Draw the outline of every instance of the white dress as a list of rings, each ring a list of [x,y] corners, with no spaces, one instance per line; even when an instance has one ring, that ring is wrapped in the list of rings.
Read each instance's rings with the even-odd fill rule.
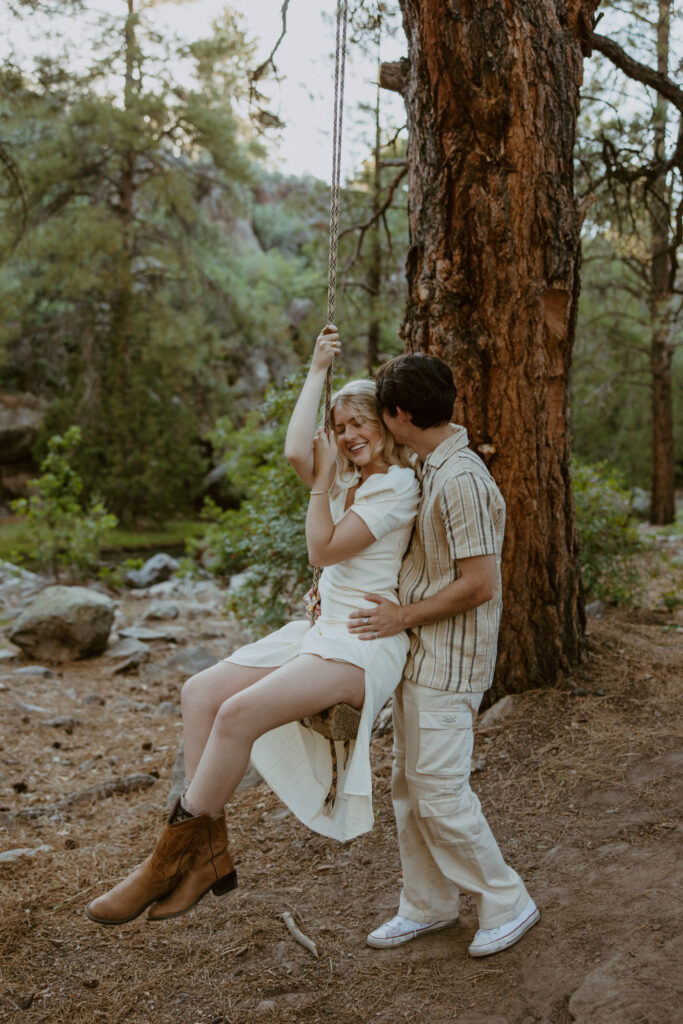
[[[365,593],[374,593],[398,604],[397,579],[419,503],[419,485],[412,469],[393,466],[384,474],[373,474],[357,488],[352,506],[345,512],[346,492],[358,481],[358,474],[342,476],[335,481],[330,494],[330,507],[335,524],[351,510],[363,520],[377,540],[349,560],[324,568],[320,578],[321,615],[312,628],[306,620],[293,621],[266,637],[241,648],[225,660],[244,666],[277,667],[300,654],[313,654],[325,659],[345,661],[365,669],[365,697],[357,737],[351,744],[345,764],[344,744],[337,743],[338,778],[336,799],[332,808],[324,808],[332,777],[332,760],[329,740],[295,721],[262,735],[252,747],[252,761],[269,786],[303,823],[318,833],[345,841],[373,828],[372,785],[369,752],[370,737],[374,719],[400,681],[408,648],[407,633],[365,642],[348,632],[347,621],[352,610],[376,607],[364,599]]]

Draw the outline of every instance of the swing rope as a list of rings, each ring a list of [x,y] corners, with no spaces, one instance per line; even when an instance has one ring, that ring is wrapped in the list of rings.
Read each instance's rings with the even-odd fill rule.
[[[348,16],[348,0],[337,0],[336,25],[332,171],[330,194],[330,223],[327,325],[333,324],[335,316],[337,265],[341,187],[341,169],[342,135]],[[361,713],[347,704],[341,703],[303,720],[302,724],[324,736],[329,741],[332,760],[332,782],[325,801],[326,812],[331,813],[336,799],[338,770],[336,742],[344,742],[345,765],[349,755],[350,741],[356,737]],[[324,429],[329,435],[331,428],[331,407],[333,364],[327,370],[325,389]],[[321,570],[316,567],[313,573],[313,589],[317,590]],[[315,625],[315,611],[311,610],[311,625]]]

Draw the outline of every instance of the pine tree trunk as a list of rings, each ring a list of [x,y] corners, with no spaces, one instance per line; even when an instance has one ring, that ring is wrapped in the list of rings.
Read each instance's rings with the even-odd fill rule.
[[[651,237],[651,261],[650,306],[652,321],[652,334],[650,352],[651,375],[653,458],[651,507],[651,519],[652,524],[667,525],[675,520],[674,444],[673,435],[672,372],[673,349],[670,334],[669,314],[670,298],[670,241],[669,237],[670,201],[665,173],[661,173],[653,183],[649,206]],[[658,7],[657,40],[657,70],[664,75],[668,74],[671,0],[660,0]],[[664,165],[666,157],[667,101],[658,95],[653,120],[655,159]]]
[[[410,203],[409,296],[403,331],[407,349],[429,351],[446,359],[453,366],[459,391],[455,417],[468,428],[471,446],[483,454],[507,501],[508,517],[503,563],[505,606],[495,687],[498,694],[554,684],[559,672],[580,658],[584,616],[570,478],[568,384],[578,296],[580,218],[573,191],[573,148],[584,50],[589,46],[591,18],[598,0],[483,0],[475,5],[465,0],[401,0],[409,51],[409,68],[403,68],[409,129]]]

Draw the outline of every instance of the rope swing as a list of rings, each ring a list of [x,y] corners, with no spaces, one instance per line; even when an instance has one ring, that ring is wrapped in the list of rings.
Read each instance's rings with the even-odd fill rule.
[[[330,196],[330,224],[327,325],[333,324],[335,317],[338,242],[341,186],[341,154],[348,16],[348,0],[337,0],[336,27],[332,170]],[[344,743],[345,763],[348,756],[350,740],[356,739],[361,712],[347,704],[341,703],[301,721],[304,725],[328,739],[330,743],[332,762],[332,783],[325,802],[328,811],[333,808],[336,795],[338,770],[336,742]],[[329,435],[331,428],[331,407],[333,364],[327,369],[325,391],[324,429]],[[313,585],[317,587],[320,573],[318,568],[314,568]],[[311,625],[315,624],[315,615],[311,612]]]

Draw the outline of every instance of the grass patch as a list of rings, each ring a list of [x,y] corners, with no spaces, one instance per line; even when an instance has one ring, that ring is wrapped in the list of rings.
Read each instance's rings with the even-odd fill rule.
[[[177,520],[165,524],[132,528],[118,527],[109,533],[102,551],[107,554],[160,549],[166,547],[177,547],[184,544],[189,538],[202,534],[206,528],[205,523],[198,520]],[[0,521],[0,559],[13,561],[17,555],[26,557],[32,547],[28,523],[19,517],[8,517]]]

